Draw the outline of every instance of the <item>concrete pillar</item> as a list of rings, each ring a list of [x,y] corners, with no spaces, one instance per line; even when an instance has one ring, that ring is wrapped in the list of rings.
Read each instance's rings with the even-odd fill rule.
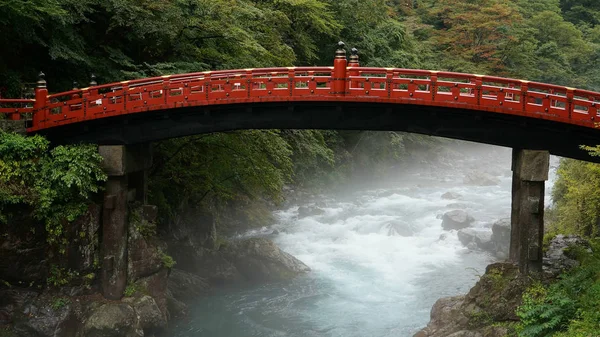
[[[128,220],[128,202],[133,201],[145,202],[146,196],[146,171],[150,168],[152,161],[151,147],[147,144],[120,146],[99,146],[99,152],[103,158],[102,167],[109,177],[106,185],[103,209],[102,230],[102,252],[103,256],[102,267],[102,293],[106,299],[117,300],[122,297],[127,284]]]
[[[512,168],[513,173],[512,190],[511,233],[510,256],[511,261],[518,263],[521,273],[526,274],[533,272],[542,272],[542,243],[544,231],[544,198],[545,182],[548,178],[549,162],[549,153],[545,151],[540,151],[513,149]]]

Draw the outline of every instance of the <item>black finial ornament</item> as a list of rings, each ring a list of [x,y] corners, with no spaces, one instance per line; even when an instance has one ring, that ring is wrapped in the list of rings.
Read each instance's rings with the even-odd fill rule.
[[[354,65],[358,65],[359,63],[358,49],[356,48],[352,48],[351,51],[350,62],[349,60],[350,64]]]
[[[46,84],[47,84],[45,79],[45,75],[41,70],[40,73],[38,75],[37,88],[46,88]]]
[[[77,81],[73,81],[73,90],[79,89],[78,88],[78,83]]]
[[[91,86],[96,86],[97,84],[96,78],[95,74],[91,74],[91,80],[89,84]]]
[[[346,55],[345,47],[345,43],[343,41],[339,41],[338,44],[338,49],[336,50],[335,57],[336,59],[343,58],[345,59]]]

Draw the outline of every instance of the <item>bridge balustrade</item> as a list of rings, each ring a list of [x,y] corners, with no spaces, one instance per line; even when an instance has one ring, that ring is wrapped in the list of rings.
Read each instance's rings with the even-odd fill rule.
[[[0,113],[13,119],[34,115],[28,131],[36,131],[61,125],[140,112],[209,105],[287,101],[343,101],[412,104],[459,108],[525,116],[597,128],[595,120],[598,115],[597,103],[600,99],[600,93],[555,85],[491,76],[411,69],[360,67],[353,66],[345,68],[345,91],[341,93],[333,91],[334,82],[340,79],[334,77],[334,67],[299,67],[225,70],[174,75],[111,83],[49,95],[41,102],[29,99],[0,99]]]

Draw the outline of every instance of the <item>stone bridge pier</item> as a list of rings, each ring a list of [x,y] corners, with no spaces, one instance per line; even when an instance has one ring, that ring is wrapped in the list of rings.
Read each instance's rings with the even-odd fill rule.
[[[105,188],[102,218],[102,241],[101,248],[103,257],[101,278],[102,292],[105,298],[115,300],[121,299],[127,285],[128,251],[128,227],[129,223],[128,204],[134,202],[146,203],[147,191],[147,173],[152,163],[152,152],[150,144],[140,144],[138,145],[129,145],[99,146],[99,152],[103,158],[103,167],[108,177]]]
[[[545,183],[548,179],[549,165],[549,152],[520,149],[513,149],[512,162],[512,169],[513,173],[512,184],[511,229],[510,260],[518,264],[522,274],[541,272],[543,255],[542,246],[544,231],[544,201]]]

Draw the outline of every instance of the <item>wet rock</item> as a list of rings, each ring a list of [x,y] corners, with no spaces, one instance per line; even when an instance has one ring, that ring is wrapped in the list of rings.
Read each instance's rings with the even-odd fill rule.
[[[40,298],[30,299],[29,303],[25,304],[23,310],[23,314],[17,320],[15,326],[15,330],[19,336],[62,336],[67,334],[71,330],[69,324],[69,318],[71,314],[71,302],[65,299],[59,306],[56,301],[64,299]]]
[[[469,185],[486,186],[494,186],[500,184],[500,179],[487,173],[480,171],[474,171],[467,174],[463,180],[464,183]]]
[[[463,196],[458,193],[454,192],[447,192],[441,195],[442,200],[443,199],[449,199],[447,200],[455,199],[459,199]]]
[[[107,303],[95,308],[84,324],[83,329],[83,335],[87,337],[136,337],[143,336],[143,332],[139,326],[135,311],[130,305],[123,303]]]
[[[153,297],[145,295],[135,300],[132,305],[139,320],[140,327],[141,327],[146,335],[150,335],[162,332],[167,326],[167,321],[165,315],[161,311]]]
[[[476,247],[482,250],[494,252],[495,246],[492,240],[492,232],[488,230],[480,229],[469,228],[465,228],[458,231],[458,237],[462,244],[466,246],[472,243],[474,243]]]
[[[291,255],[281,250],[270,240],[263,238],[253,238],[245,240],[230,243],[226,248],[225,253],[226,258],[233,263],[245,280],[253,283],[286,280],[290,279],[300,274],[310,271],[309,267]]]
[[[169,275],[167,269],[162,269],[162,270],[154,274],[140,279],[135,282],[135,286],[139,289],[142,289],[142,292],[152,297],[155,301],[158,307],[165,318],[166,319],[168,313],[167,304],[167,299],[166,295],[168,287],[168,281]]]
[[[168,315],[170,319],[183,317],[187,315],[188,308],[186,304],[173,296],[173,294],[169,291],[167,291],[167,301]]]
[[[281,233],[279,231],[275,229],[275,230],[272,231],[271,235],[277,235]]]
[[[197,297],[207,292],[209,288],[209,285],[206,279],[191,273],[178,269],[172,269],[168,282],[168,289],[173,296],[175,298],[181,301],[185,301],[191,298]]]
[[[309,216],[316,216],[325,214],[324,210],[318,207],[310,206],[300,206],[298,210],[298,218],[300,219],[305,218]]]
[[[456,230],[468,227],[475,219],[466,212],[462,210],[452,210],[454,211],[447,212],[443,215],[442,222],[442,227],[446,230],[450,230],[454,229]]]
[[[578,236],[574,235],[564,236],[566,235],[558,235],[552,239],[546,252],[543,262],[544,271],[552,276],[557,276],[564,271],[580,265],[571,251],[577,246],[587,250],[587,251],[591,253],[591,249],[589,243],[585,240]]]
[[[163,267],[161,252],[167,249],[159,247],[157,239],[152,240],[143,236],[135,225],[129,226],[128,249],[128,280],[134,280],[151,275],[160,271]]]
[[[464,336],[499,337],[513,334],[506,328],[507,324],[519,320],[514,311],[521,304],[522,294],[527,288],[531,281],[529,277],[520,275],[517,266],[509,263],[495,263],[487,267],[485,273],[467,295],[444,298],[437,301],[432,308],[430,321],[426,327],[413,336],[416,337],[433,337]]]
[[[494,249],[496,257],[500,259],[504,259],[508,256],[510,244],[511,228],[511,223],[510,218],[506,218],[496,221],[492,226],[492,237],[491,239],[495,247]]]

